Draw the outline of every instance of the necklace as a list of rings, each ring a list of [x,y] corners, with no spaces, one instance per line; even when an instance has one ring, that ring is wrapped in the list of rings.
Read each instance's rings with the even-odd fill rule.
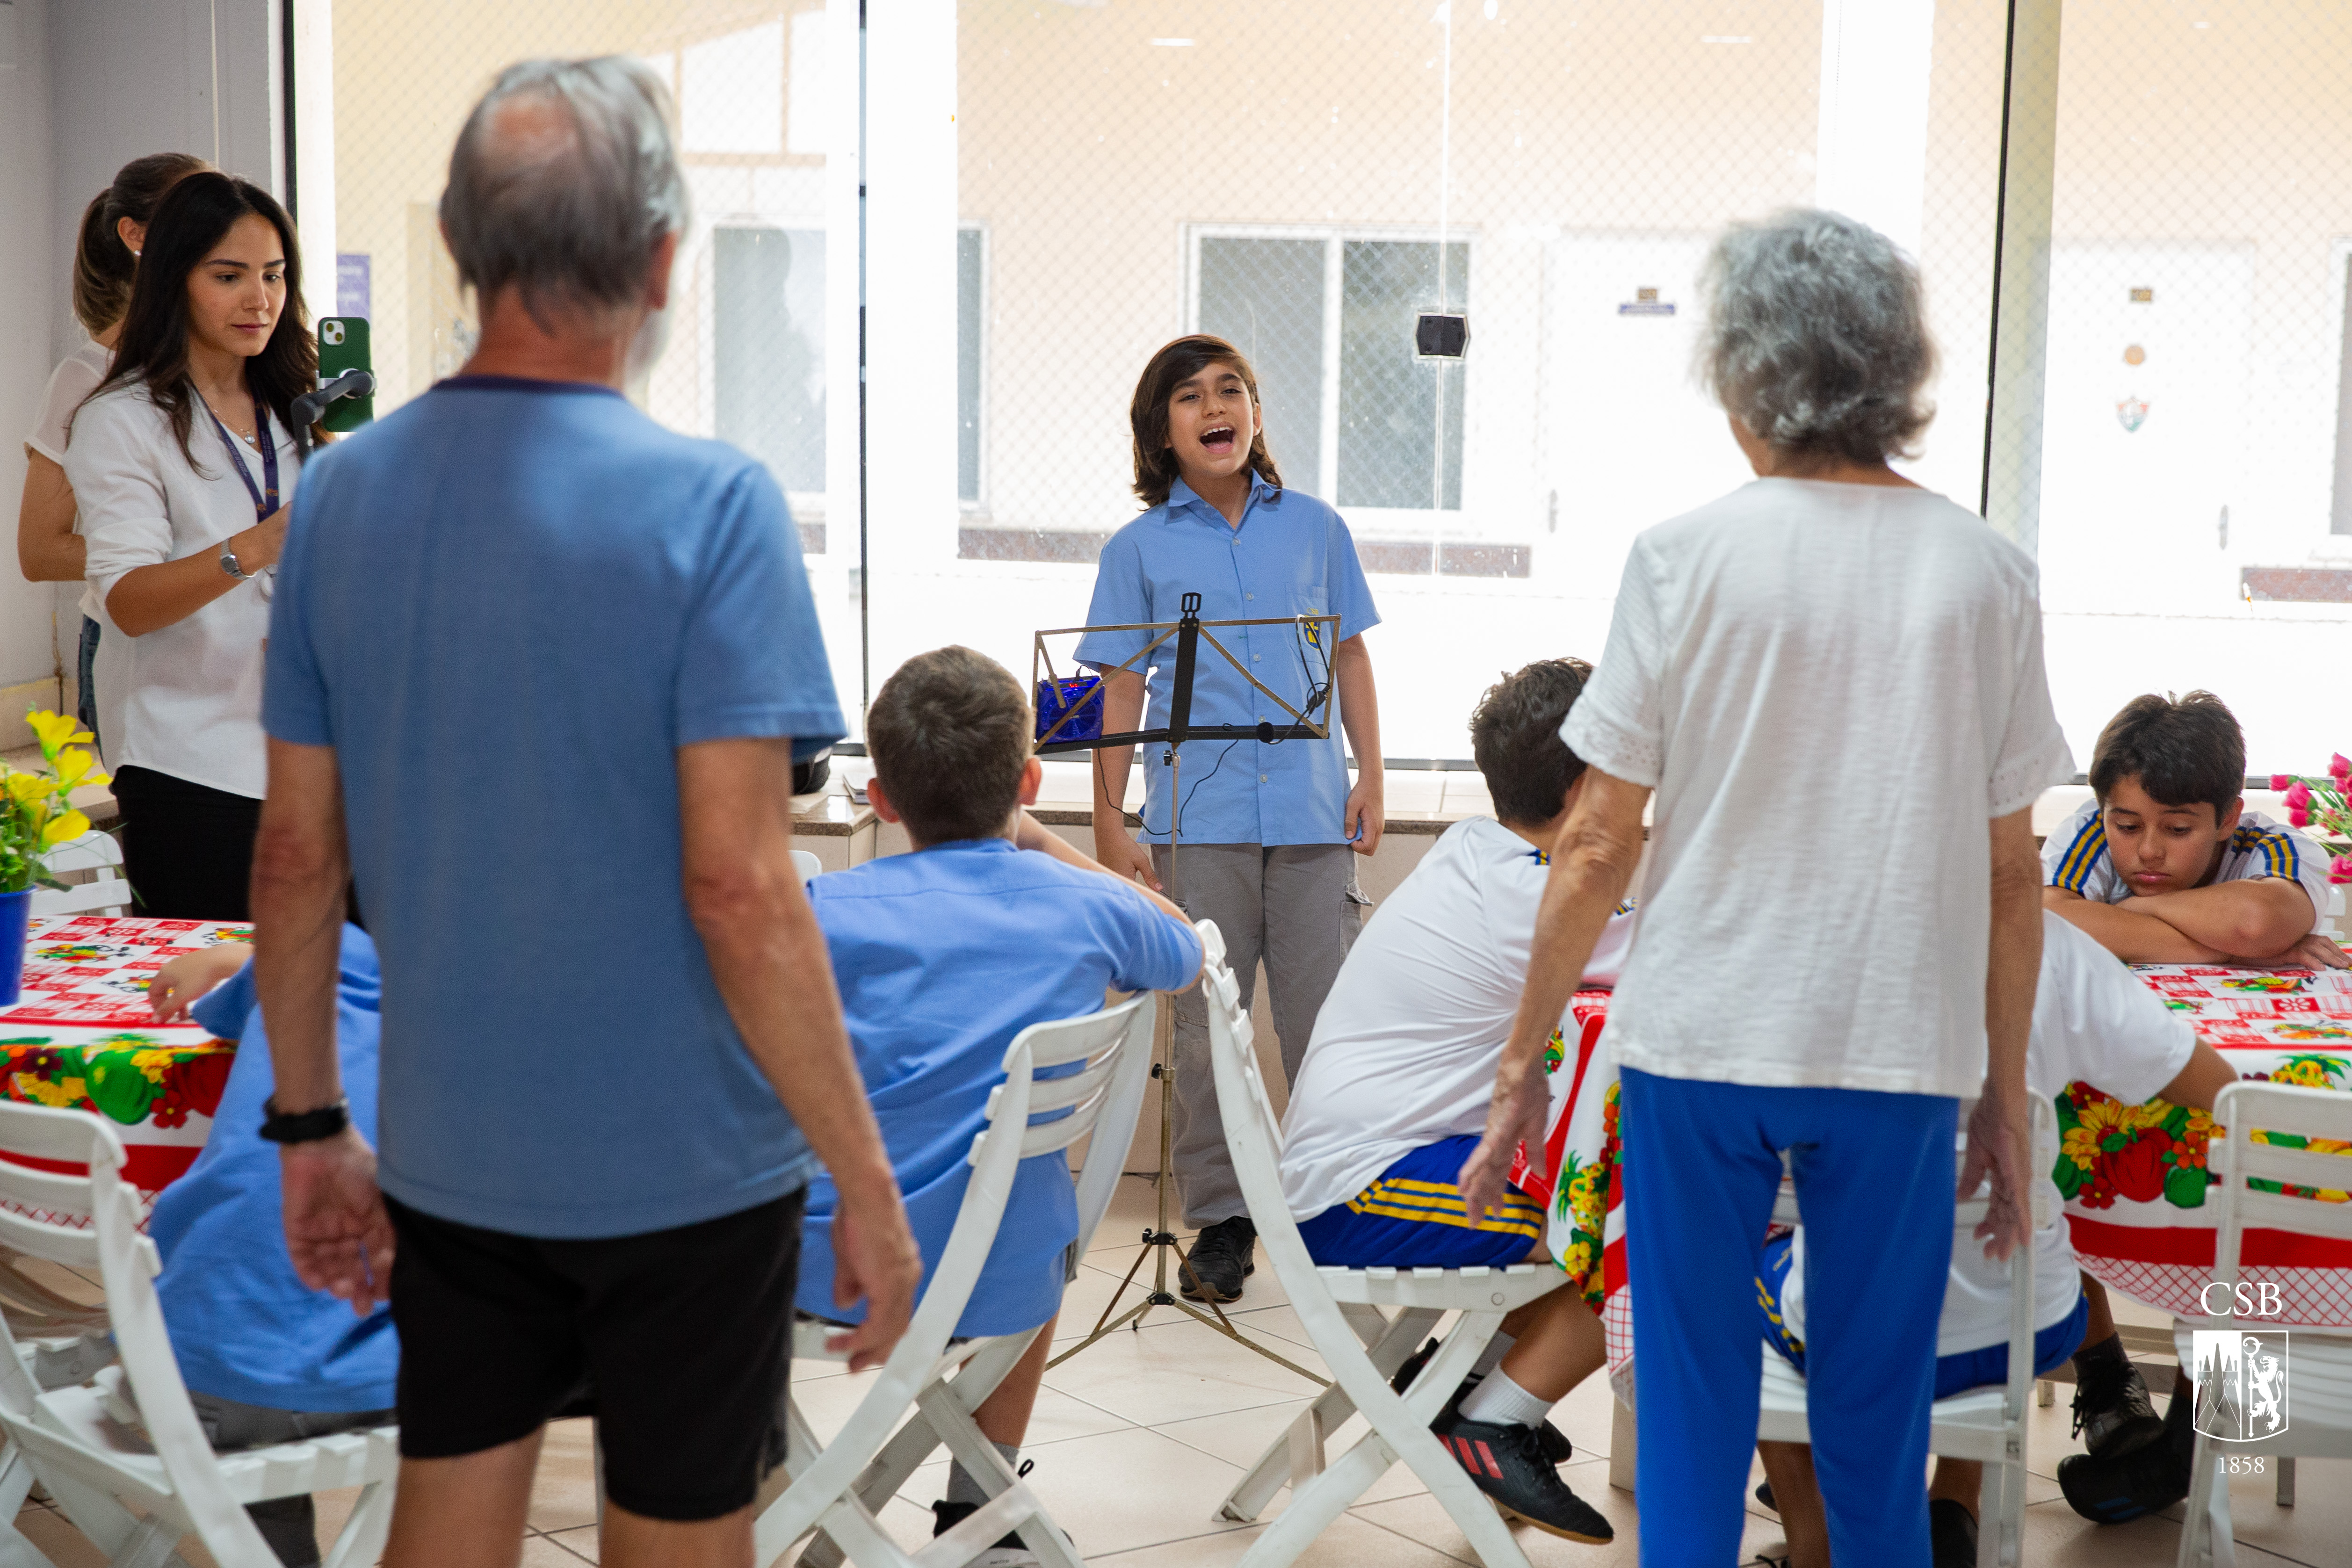
[[[256,440],[257,434],[249,414],[242,423],[223,413],[208,395],[201,393],[209,411],[223,423],[235,434],[248,441]]]

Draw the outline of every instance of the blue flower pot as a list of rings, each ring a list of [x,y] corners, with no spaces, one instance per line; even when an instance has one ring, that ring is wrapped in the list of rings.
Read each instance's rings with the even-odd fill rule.
[[[28,889],[21,892],[0,894],[0,1007],[14,1006],[19,998],[26,950],[26,929],[32,892]]]

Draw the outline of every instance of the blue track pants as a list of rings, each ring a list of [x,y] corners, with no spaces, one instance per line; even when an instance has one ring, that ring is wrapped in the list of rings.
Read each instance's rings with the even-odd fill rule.
[[[1842,1089],[1762,1088],[1660,1077],[1627,1069],[1621,1092],[1628,1260],[1633,1294],[1642,1568],[1718,1568],[1737,1561],[1757,1426],[1763,1343],[1757,1318],[1755,1281],[1786,1148],[1790,1150],[1807,1231],[1806,1322],[1813,1456],[1828,1514],[1832,1561],[1880,1568],[1927,1568],[1931,1562],[1924,1479],[1938,1320],[1952,1251],[1957,1100]]]

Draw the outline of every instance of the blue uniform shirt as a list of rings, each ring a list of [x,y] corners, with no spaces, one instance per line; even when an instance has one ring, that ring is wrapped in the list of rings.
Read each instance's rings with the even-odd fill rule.
[[[761,465],[730,447],[667,432],[611,390],[584,384],[460,376],[321,454],[305,471],[281,559],[267,655],[264,725],[273,738],[336,750],[359,899],[383,960],[381,1184],[397,1200],[436,1217],[500,1232],[549,1239],[615,1237],[696,1223],[785,1197],[806,1180],[809,1149],[734,1027],[684,904],[677,749],[715,738],[789,737],[804,750],[845,733],[797,540],[778,487]]]
[[[947,1244],[970,1177],[969,1155],[1013,1039],[1031,1025],[1098,1011],[1106,990],[1170,989],[1190,978],[1202,960],[1198,936],[1115,880],[993,839],[944,844],[815,878],[809,893],[827,940],[850,1039],[925,1262],[924,1290]],[[1065,1282],[1064,1254],[1077,1232],[1074,1182],[1064,1153],[1022,1161],[996,1240],[956,1332],[964,1337],[1017,1333],[1037,1326],[1057,1312]],[[830,1176],[821,1174],[810,1183],[797,1295],[800,1311],[836,1321],[863,1315],[834,1302],[830,1224],[838,1199]]]
[[[275,1083],[249,964],[194,1005],[191,1014],[201,1026],[239,1046],[205,1147],[187,1173],[156,1197],[148,1230],[165,1263],[155,1285],[184,1383],[194,1392],[270,1408],[319,1413],[368,1411],[393,1407],[399,1351],[387,1304],[360,1319],[343,1301],[304,1287],[295,1272],[284,1238],[279,1155],[258,1133]],[[379,984],[376,951],[366,934],[346,925],[342,934],[335,1030],[341,1074],[353,1126],[373,1144],[377,1133]]]
[[[1337,644],[1381,621],[1346,524],[1333,508],[1316,497],[1256,480],[1238,529],[1179,479],[1166,501],[1121,528],[1104,547],[1087,622],[1095,625],[1175,622],[1184,592],[1199,592],[1204,622],[1335,613],[1342,620],[1328,648],[1311,648],[1291,624],[1209,632],[1262,683],[1304,713],[1311,687],[1326,682]],[[1343,843],[1342,818],[1349,788],[1336,690],[1327,710],[1309,716],[1329,726],[1327,740],[1189,742],[1181,754],[1181,835],[1185,842],[1282,844]],[[1295,723],[1203,641],[1198,653],[1192,719],[1197,725]],[[1146,746],[1138,754],[1147,776],[1142,841],[1167,843],[1172,801],[1161,747]],[[1150,642],[1151,632],[1095,633],[1080,640],[1076,657],[1097,670],[1117,665]],[[1173,639],[1151,653],[1144,729],[1165,726],[1174,668]]]

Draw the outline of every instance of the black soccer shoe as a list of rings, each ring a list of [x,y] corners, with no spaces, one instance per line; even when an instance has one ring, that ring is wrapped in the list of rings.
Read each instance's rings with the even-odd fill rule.
[[[2154,1410],[2151,1397],[2140,1370],[2127,1361],[2095,1361],[2087,1366],[2076,1364],[2077,1392],[2074,1401],[2074,1434],[2082,1437],[2088,1455],[2104,1459],[2119,1458],[2156,1442],[2164,1434],[2165,1423]]]
[[[1606,1543],[1613,1539],[1613,1529],[1606,1519],[1573,1493],[1546,1458],[1537,1428],[1512,1424],[1494,1424],[1468,1421],[1451,1409],[1431,1429],[1507,1518],[1518,1519],[1549,1534],[1582,1543]]]
[[[1391,1379],[1391,1387],[1401,1395],[1404,1394],[1436,1351],[1440,1341],[1431,1339],[1402,1364]],[[1548,1419],[1538,1427],[1546,1458],[1555,1466],[1566,1463],[1573,1456],[1572,1445],[1562,1431]],[[1455,1413],[1473,1389],[1483,1380],[1479,1374],[1467,1375],[1453,1393],[1444,1409],[1445,1414]]]
[[[1931,1499],[1928,1503],[1932,1568],[1974,1568],[1978,1563],[1979,1522],[1963,1503],[1952,1499]]]
[[[1181,1294],[1189,1300],[1224,1303],[1240,1299],[1244,1280],[1255,1270],[1254,1250],[1256,1235],[1254,1222],[1245,1216],[1239,1216],[1202,1228],[1186,1258],[1190,1268],[1181,1270]]]
[[[1765,1508],[1778,1513],[1777,1500],[1769,1480],[1759,1482],[1753,1492],[1755,1500]]]
[[[2194,1437],[2192,1424],[2195,1391],[2185,1377],[2177,1384],[2160,1428],[2160,1439],[2121,1456],[2074,1455],[2061,1461],[2055,1474],[2067,1501],[2081,1516],[2101,1523],[2116,1523],[2164,1510],[2189,1495]]]
[[[1016,1532],[1010,1532],[972,1560],[967,1568],[1037,1568],[1041,1559],[1024,1544]],[[930,1505],[935,1518],[934,1539],[942,1535],[977,1511],[977,1504],[939,1500]]]

